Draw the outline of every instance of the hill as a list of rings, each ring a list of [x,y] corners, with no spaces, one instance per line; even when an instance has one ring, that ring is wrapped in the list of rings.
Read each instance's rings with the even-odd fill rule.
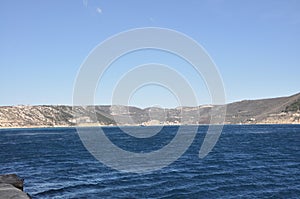
[[[106,125],[169,125],[192,124],[206,124],[210,123],[212,108],[224,108],[224,106],[216,105],[210,105],[195,107],[180,107],[172,109],[164,109],[154,107],[143,109],[127,106],[75,106],[42,105],[40,106],[4,106],[0,107],[0,127],[4,128],[13,127],[44,127],[67,126],[73,126],[78,125],[83,126]],[[292,96],[269,99],[253,100],[246,100],[225,105],[227,109],[225,121],[226,124],[289,124],[300,123],[300,93]],[[188,120],[182,121],[181,114],[188,115]]]

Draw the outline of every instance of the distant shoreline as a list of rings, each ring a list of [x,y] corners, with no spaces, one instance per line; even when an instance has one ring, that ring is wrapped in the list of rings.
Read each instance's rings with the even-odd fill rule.
[[[96,126],[107,127],[120,125],[125,126],[162,126],[193,125],[224,124],[246,125],[250,124],[300,124],[300,93],[287,97],[257,100],[248,100],[222,105],[207,105],[192,107],[184,107],[171,109],[167,109],[156,107],[151,107],[143,109],[137,107],[117,105],[72,106],[56,105],[26,106],[0,106],[0,128],[40,128],[63,127],[83,127],[88,126],[92,127]]]
[[[136,125],[101,125],[95,126],[97,125],[85,126],[37,126],[17,127],[0,127],[0,130],[14,130],[12,129],[20,130],[25,129],[23,130],[30,129],[54,129],[79,128],[93,128],[97,127],[106,128],[127,127],[152,127],[171,126],[202,126],[217,125],[221,125],[223,124],[188,124],[186,125],[150,125],[146,126]],[[225,126],[254,126],[273,125],[300,125],[299,123],[276,123],[278,124],[270,123],[264,123],[250,124],[246,123],[244,124],[224,124],[222,125]]]

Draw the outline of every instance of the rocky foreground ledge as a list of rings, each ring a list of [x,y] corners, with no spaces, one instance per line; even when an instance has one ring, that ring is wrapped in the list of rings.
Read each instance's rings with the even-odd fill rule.
[[[6,175],[0,175],[0,198],[7,199],[31,199],[31,198],[27,193],[23,192],[24,180],[19,177],[15,174],[8,174]]]

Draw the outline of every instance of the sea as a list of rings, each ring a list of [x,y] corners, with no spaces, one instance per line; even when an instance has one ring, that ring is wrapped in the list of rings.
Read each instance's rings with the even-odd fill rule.
[[[24,191],[30,194],[32,198],[181,198],[300,198],[300,125],[225,125],[218,141],[210,153],[204,158],[199,158],[199,151],[209,126],[199,126],[195,137],[192,143],[178,159],[162,168],[152,171],[138,173],[122,171],[111,167],[93,156],[82,142],[76,128],[5,129],[0,129],[0,174],[15,173],[25,180]],[[178,131],[179,126],[165,126],[153,137],[137,138],[127,134],[120,127],[103,127],[105,134],[116,146],[120,145],[124,150],[130,150],[135,153],[146,153],[161,149],[173,139]],[[138,131],[151,134],[154,129],[150,127],[126,127],[128,131],[136,132]],[[187,126],[184,133],[189,134],[196,128]],[[87,127],[82,129],[90,132],[91,128]],[[114,157],[113,149],[110,156]]]

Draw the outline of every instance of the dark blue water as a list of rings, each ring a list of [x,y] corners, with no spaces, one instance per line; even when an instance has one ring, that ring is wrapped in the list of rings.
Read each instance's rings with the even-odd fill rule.
[[[242,126],[226,126],[217,144],[211,153],[203,159],[199,159],[198,155],[207,127],[201,126],[193,143],[184,155],[172,164],[160,170],[144,174],[123,173],[108,167],[96,160],[84,147],[75,129],[71,128],[46,129],[0,130],[0,173],[16,173],[25,179],[25,190],[34,198],[300,198],[300,125],[264,125]],[[136,152],[156,150],[164,146],[175,136],[177,127],[165,127],[161,133],[149,140],[145,139],[130,139],[122,134],[118,128],[106,128],[105,132],[113,142]],[[133,130],[152,131],[151,127],[129,127]],[[187,129],[186,133],[190,133]]]

